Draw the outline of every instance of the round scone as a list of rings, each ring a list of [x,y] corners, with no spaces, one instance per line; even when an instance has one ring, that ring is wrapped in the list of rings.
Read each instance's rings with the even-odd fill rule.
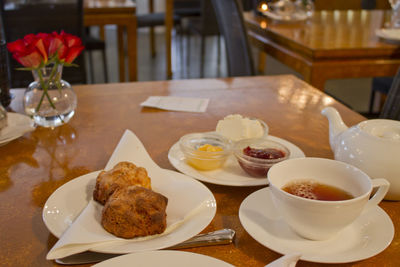
[[[93,192],[93,199],[104,205],[109,197],[119,188],[135,185],[141,186],[146,188],[151,189],[151,180],[148,176],[146,169],[141,167],[138,167],[134,164],[130,162],[119,162],[112,169],[108,171],[104,171],[100,172],[96,180],[96,184],[95,188]]]
[[[146,188],[138,186],[128,186],[130,187],[121,188],[114,192],[109,198],[103,209],[101,222],[104,229],[118,237],[127,238],[132,238],[163,233],[166,228],[166,210],[168,199],[163,195]]]

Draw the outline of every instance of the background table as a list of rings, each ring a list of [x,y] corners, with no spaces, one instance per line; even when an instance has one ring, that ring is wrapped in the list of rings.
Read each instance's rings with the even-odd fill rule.
[[[353,125],[363,120],[362,116],[354,112],[302,81],[290,75],[257,77],[149,82],[75,86],[79,103],[75,115],[68,124],[54,129],[39,128],[8,144],[0,147],[0,238],[0,262],[2,266],[48,266],[57,265],[52,261],[46,261],[45,256],[57,240],[47,229],[42,220],[42,208],[48,197],[61,185],[81,175],[104,168],[108,160],[125,130],[129,129],[137,135],[155,162],[163,168],[173,169],[167,158],[168,150],[182,135],[192,132],[203,132],[215,129],[217,121],[229,114],[239,113],[251,117],[257,117],[268,123],[271,135],[283,138],[299,146],[307,156],[333,158],[328,139],[328,120],[319,113],[325,106],[332,106],[338,109],[347,125]],[[185,250],[215,257],[238,266],[263,266],[273,260],[277,259],[280,255],[263,246],[250,237],[240,223],[237,212],[241,203],[248,195],[263,187],[235,187],[205,184],[213,193],[217,202],[217,214],[203,232],[232,227],[237,233],[233,244],[213,247],[200,247]],[[206,113],[172,112],[140,107],[139,104],[152,95],[162,95],[204,97],[211,99]],[[398,231],[400,224],[400,202],[385,202],[379,204],[391,217],[396,229],[394,240],[386,250],[372,258],[342,266],[398,266],[399,261],[400,237]],[[10,106],[13,110],[22,111],[21,98],[23,91],[13,90],[16,97]],[[321,266],[320,264],[301,262],[297,266]]]
[[[300,73],[308,83],[323,91],[326,80],[332,79],[389,76],[394,76],[400,64],[400,50],[398,44],[393,44],[382,41],[376,35],[376,30],[382,28],[385,22],[389,19],[390,11],[374,10],[347,10],[337,11],[317,11],[312,18],[305,22],[282,23],[276,22],[250,12],[244,14],[245,21],[251,41],[263,51]]]
[[[137,64],[136,31],[136,4],[131,0],[84,0],[84,26],[103,26],[108,24],[117,25],[118,37],[117,43],[118,44],[119,79],[120,83],[126,81],[125,76],[125,53],[127,53],[128,65],[128,81],[137,81]],[[126,33],[127,38],[126,47],[124,40],[124,30]]]

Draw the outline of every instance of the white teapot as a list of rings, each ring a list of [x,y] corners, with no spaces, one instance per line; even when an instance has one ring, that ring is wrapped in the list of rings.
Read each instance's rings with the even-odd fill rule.
[[[385,199],[390,200],[400,200],[400,121],[381,119],[367,120],[349,128],[344,123],[336,108],[328,107],[320,112],[329,119],[329,136],[330,144],[336,160],[345,162],[357,167],[365,172],[372,178],[384,178],[390,182],[390,187]]]

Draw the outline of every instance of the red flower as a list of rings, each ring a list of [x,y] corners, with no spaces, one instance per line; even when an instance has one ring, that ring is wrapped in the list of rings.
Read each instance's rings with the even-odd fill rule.
[[[52,57],[56,55],[61,60],[64,58],[67,52],[67,48],[68,49],[66,45],[63,37],[56,32],[53,32],[51,35],[49,45],[49,56]]]
[[[80,39],[76,36],[66,33],[63,30],[59,35],[56,31],[50,34],[45,33],[29,34],[23,38],[7,44],[8,49],[12,54],[15,59],[25,67],[37,68],[42,64],[46,65],[49,58],[56,57],[60,62],[72,63],[84,48]]]
[[[28,34],[23,38],[7,44],[8,49],[13,55],[13,57],[25,67],[37,68],[42,62],[46,64],[48,59],[46,49],[42,38],[40,38],[32,34]]]
[[[84,48],[82,45],[81,39],[76,36],[61,31],[61,33],[53,32],[52,34],[52,38],[50,42],[49,51],[50,56],[57,55],[59,60],[68,63],[72,63]]]
[[[68,48],[64,58],[59,58],[61,59],[65,59],[65,62],[70,63],[72,63],[75,59],[81,52],[84,48],[81,39],[76,36],[66,33],[63,30],[60,35],[64,38],[65,43],[67,47]]]

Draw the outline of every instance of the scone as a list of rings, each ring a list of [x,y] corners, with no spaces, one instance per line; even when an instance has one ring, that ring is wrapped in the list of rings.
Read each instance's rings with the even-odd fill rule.
[[[98,176],[96,180],[96,184],[95,189],[93,192],[93,199],[104,205],[109,197],[119,188],[135,185],[151,189],[151,180],[148,176],[146,169],[141,167],[138,167],[134,164],[130,162],[120,162],[114,166],[114,168],[108,171],[102,171]]]
[[[151,190],[138,186],[128,186],[130,187],[120,188],[111,195],[103,209],[101,222],[104,229],[118,237],[127,238],[131,238],[151,235],[163,233],[166,228],[166,210],[168,199],[164,196]]]

